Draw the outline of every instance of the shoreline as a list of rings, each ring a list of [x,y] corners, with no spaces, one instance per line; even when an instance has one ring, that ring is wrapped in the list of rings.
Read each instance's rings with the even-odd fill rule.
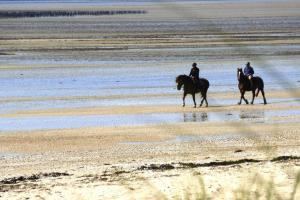
[[[254,105],[246,105],[243,101],[241,105],[232,104],[234,105],[226,104],[222,105],[218,103],[216,105],[210,104],[209,107],[202,106],[202,107],[193,108],[190,95],[188,95],[186,99],[187,103],[186,107],[182,107],[181,104],[182,91],[177,91],[177,94],[148,94],[142,95],[138,94],[128,95],[118,95],[96,96],[54,97],[37,97],[3,98],[0,102],[5,103],[10,103],[14,102],[19,103],[24,102],[62,101],[66,101],[79,100],[84,101],[89,100],[109,100],[122,99],[124,100],[134,98],[138,102],[140,98],[173,98],[178,100],[178,105],[171,104],[137,105],[129,104],[131,105],[105,106],[97,106],[76,108],[61,108],[57,109],[53,108],[46,109],[26,110],[13,111],[1,114],[0,117],[13,118],[13,117],[40,116],[60,116],[93,115],[110,115],[114,114],[118,115],[123,114],[139,114],[162,113],[198,112],[218,112],[234,110],[268,110],[272,109],[279,110],[284,110],[299,109],[298,101],[299,103],[300,94],[300,90],[296,88],[288,91],[280,90],[275,90],[266,92],[267,101],[270,103],[266,105],[261,105],[262,101],[261,94],[257,97],[255,99]],[[215,92],[211,93],[208,93],[208,103],[210,99],[220,101],[223,99],[233,100],[234,96],[238,102],[240,94],[237,92],[228,92],[224,93],[220,92]],[[244,96],[250,100],[251,98],[251,92],[247,92]],[[283,99],[283,101],[273,102],[275,99]],[[196,103],[199,103],[199,95],[197,95]],[[296,103],[295,105],[288,103],[291,101]],[[286,101],[288,98],[290,101]]]

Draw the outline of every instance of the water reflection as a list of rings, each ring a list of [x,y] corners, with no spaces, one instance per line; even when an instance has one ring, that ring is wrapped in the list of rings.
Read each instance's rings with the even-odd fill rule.
[[[183,113],[183,116],[184,122],[201,122],[208,121],[208,116],[206,112],[195,112],[191,113]]]
[[[265,122],[266,117],[265,115],[265,111],[249,111],[244,110],[244,111],[223,112],[210,112],[209,115],[205,112],[199,112],[183,113],[183,121],[186,122],[199,122],[212,121],[210,122],[217,121],[240,121],[238,120],[245,121],[249,121],[257,123],[261,123]]]
[[[248,112],[250,111],[240,111],[239,116],[239,117],[241,120],[254,121],[259,123],[263,123],[265,120],[265,112],[263,111],[254,111]]]
[[[133,114],[131,115],[112,115],[68,116],[47,116],[17,117],[13,118],[9,117],[0,117],[0,133],[8,131],[21,131],[38,130],[53,129],[76,128],[86,127],[107,126],[133,126],[151,124],[160,124],[188,122],[236,122],[259,123],[297,122],[299,122],[300,109],[294,109],[292,110],[276,110],[256,111],[246,110],[238,111],[210,112],[209,113],[203,112],[170,113]],[[284,117],[280,120],[274,119],[274,117]],[[294,116],[296,117],[284,119],[286,117],[290,117]]]

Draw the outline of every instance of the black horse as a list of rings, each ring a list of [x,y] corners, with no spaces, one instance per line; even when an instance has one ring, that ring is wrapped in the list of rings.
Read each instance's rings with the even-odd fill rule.
[[[264,104],[267,104],[264,91],[264,84],[263,79],[257,76],[256,76],[252,78],[253,86],[251,89],[251,84],[247,76],[243,74],[242,68],[237,68],[237,72],[238,86],[241,95],[240,100],[238,103],[240,105],[243,99],[247,105],[249,100],[245,99],[244,95],[246,91],[252,91],[252,99],[251,104],[253,104],[255,96],[257,97],[259,93],[260,90],[263,96]],[[257,91],[255,95],[255,93],[256,89]]]
[[[203,103],[204,99],[206,103],[206,107],[208,106],[207,97],[207,91],[209,87],[209,82],[207,79],[201,78],[199,80],[199,86],[197,86],[195,85],[190,77],[186,75],[180,75],[176,77],[177,90],[181,90],[182,86],[184,91],[183,94],[183,108],[185,105],[185,98],[187,94],[191,94],[193,98],[194,103],[194,107],[196,107],[195,94],[200,92],[202,97],[201,103],[199,106],[201,107]]]

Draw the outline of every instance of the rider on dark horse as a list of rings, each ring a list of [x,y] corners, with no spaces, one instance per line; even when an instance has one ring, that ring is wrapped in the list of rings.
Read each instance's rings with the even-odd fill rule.
[[[253,86],[253,82],[252,77],[253,79],[254,69],[250,66],[250,62],[247,62],[246,67],[244,69],[244,73],[248,78],[250,82],[250,87],[252,90]]]
[[[198,67],[197,68],[197,63],[193,63],[192,66],[192,68],[190,72],[189,77],[191,77],[191,78],[193,82],[196,86],[199,86],[199,73],[200,71]]]

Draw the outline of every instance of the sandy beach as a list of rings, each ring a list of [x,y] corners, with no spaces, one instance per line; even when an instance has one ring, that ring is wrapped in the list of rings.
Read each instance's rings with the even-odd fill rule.
[[[227,1],[174,3],[125,3],[121,1],[115,4],[89,2],[83,3],[59,3],[59,7],[54,3],[1,3],[0,11],[17,11],[79,10],[83,11],[112,10],[141,10],[146,12],[138,15],[133,14],[100,16],[0,18],[0,199],[231,199],[300,199],[300,69],[300,3],[296,1],[256,1],[252,3],[244,1]],[[191,96],[186,98],[186,106],[182,108],[182,91],[177,91],[175,81],[176,75],[188,73],[193,62],[197,62],[200,69],[200,76],[207,78],[210,82],[208,93],[208,107],[193,108]],[[263,105],[261,94],[255,99],[254,105],[237,105],[240,96],[237,86],[236,67],[243,67],[248,60],[255,67],[255,74],[264,79],[267,105]],[[251,100],[251,93],[246,93],[246,99]],[[198,94],[197,105],[201,102]]]

